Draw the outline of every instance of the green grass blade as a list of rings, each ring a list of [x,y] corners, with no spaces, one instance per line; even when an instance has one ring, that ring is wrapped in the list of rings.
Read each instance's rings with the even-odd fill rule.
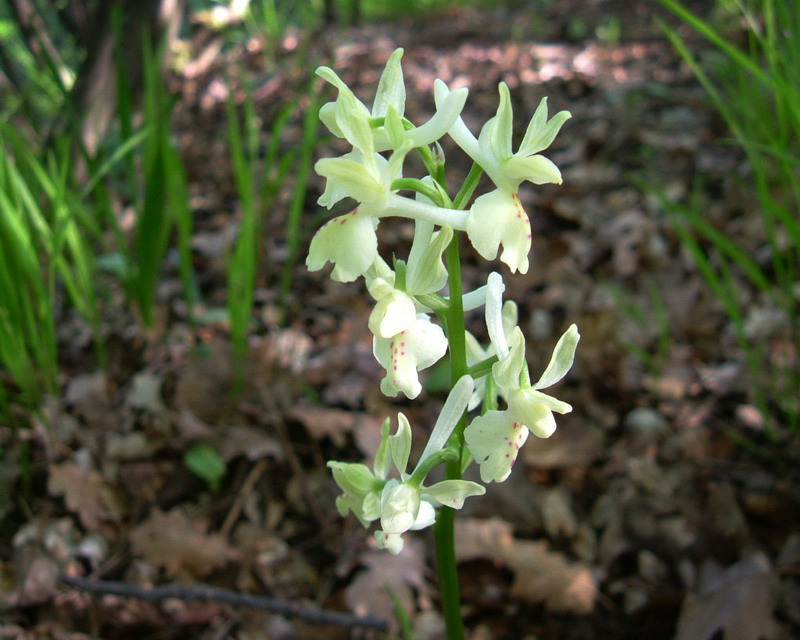
[[[305,203],[308,179],[313,161],[313,153],[316,146],[316,140],[319,121],[319,93],[316,89],[317,83],[313,81],[309,84],[308,93],[308,104],[303,123],[303,133],[292,197],[287,224],[287,256],[282,273],[280,287],[280,304],[283,304],[292,282],[292,276],[301,240],[301,220]]]

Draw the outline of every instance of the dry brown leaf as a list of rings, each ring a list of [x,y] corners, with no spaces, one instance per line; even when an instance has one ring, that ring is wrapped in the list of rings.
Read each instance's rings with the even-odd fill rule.
[[[253,462],[265,457],[269,457],[281,461],[284,457],[284,450],[281,444],[274,438],[266,434],[263,429],[246,426],[231,426],[224,429],[216,440],[216,449],[224,460],[229,461],[238,456],[243,455]]]
[[[91,426],[109,426],[115,423],[111,412],[111,405],[107,378],[105,372],[95,372],[75,376],[70,379],[66,387],[64,397],[66,404],[71,406],[74,413],[82,418]]]
[[[173,576],[185,569],[196,576],[203,576],[224,565],[235,557],[235,553],[219,534],[209,534],[205,523],[189,519],[179,507],[165,513],[158,509],[154,509],[149,518],[131,531],[130,538],[134,553],[141,556],[152,565],[163,568],[169,576]]]
[[[545,543],[526,541],[515,541],[511,547],[503,549],[503,562],[516,574],[511,593],[516,597],[526,601],[536,603],[543,602],[548,610],[559,613],[568,613],[585,616],[593,610],[597,589],[596,584],[587,567],[569,562],[563,554],[547,550]]]
[[[76,464],[67,462],[67,463],[51,465],[48,483],[48,490],[51,495],[64,496],[67,508],[72,512],[77,514],[82,524],[89,530],[96,530],[101,522],[114,521],[119,520],[119,508],[113,494],[96,471],[86,469]]]
[[[364,553],[359,560],[367,567],[358,574],[346,590],[346,600],[349,608],[358,615],[371,615],[394,621],[393,604],[387,588],[391,588],[405,610],[411,612],[414,607],[413,589],[419,592],[425,590],[425,546],[420,540],[406,535],[405,545],[401,553],[396,556],[389,554],[384,551],[370,550]]]
[[[9,604],[28,606],[39,604],[49,601],[59,590],[59,574],[68,573],[74,568],[75,557],[80,546],[80,542],[74,521],[69,517],[53,520],[42,517],[34,519],[21,527],[13,537],[13,574],[15,582],[12,594],[1,593]]]
[[[496,518],[486,520],[468,519],[461,520],[457,529],[456,552],[459,561],[477,558],[489,558],[502,563],[514,572],[515,578],[511,589],[514,596],[528,602],[543,603],[550,611],[583,615],[592,612],[597,590],[596,584],[587,567],[575,563],[570,563],[562,553],[549,551],[544,543],[514,539],[510,524]]]
[[[328,436],[337,446],[344,446],[347,434],[351,432],[358,432],[364,429],[373,430],[380,434],[380,421],[366,414],[361,414],[351,411],[307,405],[298,405],[291,411],[291,417],[304,424],[311,436],[318,440]]]
[[[770,563],[766,556],[759,553],[744,559],[723,572],[708,562],[703,568],[704,577],[700,592],[687,594],[678,622],[675,640],[708,640],[722,631],[726,640],[773,640],[778,632],[773,615],[777,602],[776,577],[772,574]]]
[[[26,560],[24,570],[20,571],[19,580],[13,597],[11,601],[15,604],[21,606],[29,606],[43,603],[49,601],[57,592],[59,583],[58,578],[61,569],[58,563],[48,554],[41,550],[35,550],[35,555]]]
[[[605,447],[605,436],[599,429],[574,421],[565,420],[551,437],[546,439],[534,438],[529,438],[521,453],[526,465],[539,469],[551,469],[569,467],[579,467],[587,465],[603,456]]]
[[[507,522],[499,518],[494,517],[486,519],[480,519],[466,518],[460,519],[456,528],[456,556],[459,562],[489,557],[498,558],[487,550],[497,550],[503,547],[510,547],[514,543],[512,526]]]

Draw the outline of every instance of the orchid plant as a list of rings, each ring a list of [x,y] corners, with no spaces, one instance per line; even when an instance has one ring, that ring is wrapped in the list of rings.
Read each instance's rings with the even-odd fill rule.
[[[497,114],[484,124],[477,139],[461,118],[468,89],[450,90],[442,80],[436,80],[434,90],[436,113],[419,127],[404,117],[405,88],[401,64],[402,48],[392,53],[382,74],[371,109],[362,103],[332,69],[322,66],[316,72],[338,90],[336,100],[321,107],[320,118],[334,135],[345,140],[353,150],[340,157],[319,160],[314,168],[327,182],[318,203],[329,208],[347,196],[359,203],[356,209],[325,224],[312,239],[306,264],[314,272],[333,262],[332,279],[348,283],[362,277],[376,303],[369,319],[375,357],[386,372],[380,387],[386,396],[414,399],[423,391],[418,374],[449,354],[452,388],[415,467],[408,473],[412,434],[408,419],[399,412],[394,435],[386,418],[372,469],[364,464],[333,461],[327,463],[342,494],[335,505],[343,517],[351,513],[366,527],[377,521],[376,545],[396,554],[402,551],[406,532],[433,526],[443,609],[450,640],[463,637],[454,546],[454,515],[468,497],[485,494],[484,485],[461,477],[473,461],[477,464],[482,483],[506,481],[528,434],[547,439],[556,429],[553,413],[568,413],[570,405],[542,392],[561,380],[571,368],[579,335],[575,325],[570,326],[557,343],[548,366],[535,384],[530,382],[524,334],[517,324],[517,307],[511,300],[503,303],[504,283],[500,273],[491,272],[485,285],[471,292],[462,291],[459,232],[463,232],[478,254],[490,261],[499,256],[512,272],[527,273],[531,243],[530,221],[517,193],[522,182],[561,184],[560,170],[540,153],[548,148],[570,114],[563,110],[548,120],[546,98],[541,101],[516,152],[512,148],[513,117],[508,86],[500,83]],[[393,258],[391,266],[379,255],[376,231],[382,217],[396,216],[415,220],[415,235],[407,260]],[[446,180],[444,154],[438,141],[448,134],[474,163],[464,183],[452,198]],[[465,330],[465,313],[483,308],[489,341],[485,346]],[[405,159],[413,151],[418,152],[429,175],[420,178],[403,177]],[[495,186],[468,205],[483,172]],[[445,479],[430,483],[428,475],[442,465]]]

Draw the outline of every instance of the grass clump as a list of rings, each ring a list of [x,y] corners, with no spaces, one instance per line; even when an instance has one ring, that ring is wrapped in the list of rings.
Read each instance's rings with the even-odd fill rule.
[[[732,238],[703,216],[703,205],[667,203],[676,220],[679,235],[697,264],[700,272],[723,305],[733,325],[749,371],[754,399],[774,436],[776,427],[787,426],[796,437],[800,429],[800,310],[800,110],[800,7],[795,3],[778,0],[762,0],[746,3],[740,0],[725,3],[736,10],[744,27],[743,44],[735,44],[716,27],[693,13],[676,0],[660,0],[667,7],[713,46],[708,58],[702,61],[691,53],[685,41],[674,29],[663,27],[669,39],[703,85],[739,147],[745,152],[749,173],[741,179],[742,200],[758,219],[762,248],[755,256],[749,249],[753,238]],[[743,284],[756,293],[758,303],[779,319],[766,331],[758,331],[743,302]]]

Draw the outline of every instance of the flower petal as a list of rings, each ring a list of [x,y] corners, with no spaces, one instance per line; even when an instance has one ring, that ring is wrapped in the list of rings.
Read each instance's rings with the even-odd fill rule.
[[[346,517],[351,511],[365,528],[369,527],[370,522],[378,518],[376,517],[369,518],[364,515],[363,500],[355,498],[346,494],[342,494],[336,498],[335,503],[336,508],[341,517]]]
[[[576,325],[572,324],[568,329],[561,337],[555,347],[550,361],[546,369],[540,378],[533,386],[534,389],[543,389],[552,386],[561,380],[568,372],[572,366],[577,345],[580,339],[580,335]]]
[[[527,156],[535,154],[549,147],[562,126],[572,115],[567,111],[561,111],[547,122],[547,100],[545,96],[541,101],[534,115],[529,124],[517,154],[521,156]]]
[[[498,385],[507,390],[520,388],[520,377],[526,362],[525,357],[525,341],[523,333],[519,327],[515,327],[512,333],[510,342],[508,355],[504,358],[493,365],[492,370],[493,377]]]
[[[403,53],[403,48],[398,48],[390,56],[379,81],[372,109],[372,117],[386,117],[387,110],[390,105],[394,106],[402,117],[404,111],[406,96],[401,60]]]
[[[512,124],[513,114],[510,102],[509,88],[505,82],[501,82],[498,87],[500,99],[496,115],[485,123],[478,138],[479,144],[491,154],[498,163],[512,157]]]
[[[442,254],[453,237],[453,230],[449,227],[444,227],[432,235],[430,241],[421,253],[418,259],[412,260],[410,254],[406,277],[406,288],[409,293],[419,295],[434,293],[441,290],[446,284],[448,277],[447,271],[442,261]]]
[[[375,478],[372,472],[366,465],[358,463],[349,463],[334,461],[328,461],[327,466],[332,470],[332,474],[337,485],[347,494],[355,497],[362,498],[368,494],[372,489]]]
[[[514,272],[526,273],[529,265],[528,256],[531,245],[530,223],[516,193],[509,193],[498,189],[478,197],[472,207],[467,223],[467,234],[476,251],[487,260],[492,260],[497,256],[498,247],[502,244],[503,252],[500,258]]]
[[[487,291],[485,307],[485,317],[488,334],[497,356],[501,360],[508,355],[509,349],[503,325],[502,304],[502,297],[505,287],[502,277],[497,272],[493,272],[488,276],[487,283]]]
[[[380,179],[380,174],[376,175],[365,166],[363,157],[361,161],[354,159],[353,154],[337,158],[325,158],[318,161],[315,165],[315,170],[318,175],[327,178],[326,190],[318,200],[319,204],[329,208],[344,196],[352,197],[360,203],[367,204],[379,208],[385,204],[389,191]],[[381,171],[381,165],[386,165],[387,161],[377,154],[374,159],[378,167],[377,172]],[[333,201],[334,195],[338,198]]]
[[[459,115],[455,120],[448,132],[459,147],[476,162],[483,167],[487,159],[482,150],[478,141],[463,121]],[[442,109],[447,98],[452,93],[446,83],[440,79],[434,80],[434,92],[435,102],[437,109]]]
[[[370,153],[374,151],[373,136],[369,122],[370,113],[364,104],[356,98],[354,94],[332,69],[323,66],[316,69],[316,74],[323,78],[335,86],[339,92],[333,108],[333,113],[339,133],[355,148],[364,153]]]
[[[557,166],[549,159],[540,155],[535,155],[527,157],[513,156],[504,165],[504,171],[513,179],[520,182],[526,180],[536,185],[547,184],[561,184],[562,180],[561,173]]]
[[[380,299],[375,306],[369,318],[368,325],[370,330],[373,334],[382,338],[391,338],[409,328],[416,318],[416,311],[414,300],[406,293],[397,289],[392,289],[390,293]]]
[[[394,555],[398,555],[404,547],[404,540],[400,534],[388,534],[383,531],[379,530],[374,533],[377,548],[387,550]]]
[[[370,216],[356,209],[351,213],[332,219],[317,231],[311,242],[306,262],[309,271],[318,271],[330,260],[335,266],[331,275],[332,279],[341,282],[351,282],[366,272],[377,256],[377,239],[375,231],[377,221]]]
[[[562,414],[568,413],[572,411],[571,405],[535,389],[530,387],[528,388],[516,390],[516,393],[524,395],[524,401],[520,395],[516,400],[523,401],[529,405],[540,404],[557,413]],[[515,395],[513,390],[509,397],[509,402],[512,402],[511,395]],[[548,436],[539,436],[543,438]]]
[[[390,480],[384,488],[381,498],[381,527],[385,533],[403,533],[413,526],[417,518],[420,508],[420,493],[418,489],[402,482],[395,480]]]
[[[421,500],[418,513],[413,525],[410,528],[410,530],[420,530],[431,526],[435,523],[436,517],[435,509],[431,503],[424,500]]]
[[[389,442],[390,434],[390,419],[388,416],[381,425],[381,441],[375,455],[373,463],[373,469],[376,477],[385,480],[388,476],[391,469],[392,462]]]
[[[376,358],[387,371],[387,375],[381,382],[381,391],[388,396],[393,397],[402,391],[410,400],[418,396],[421,390],[417,372],[432,365],[444,355],[447,349],[447,340],[441,328],[433,324],[427,316],[420,315],[408,329],[389,339],[376,337],[373,340],[373,351]]]
[[[485,494],[485,488],[481,485],[474,482],[462,480],[446,480],[437,483],[430,487],[424,489],[423,494],[423,498],[427,497],[432,498],[438,502],[454,509],[462,509],[466,497],[481,495]]]
[[[508,400],[509,412],[514,419],[525,424],[538,438],[547,438],[551,436],[556,428],[553,412],[564,413],[571,411],[572,407],[568,404],[557,400],[533,389],[529,388],[510,392]]]
[[[425,123],[407,132],[406,137],[415,147],[427,146],[443,137],[458,119],[466,101],[468,93],[467,88],[461,88],[448,94],[441,103],[437,103],[437,109],[434,115]]]
[[[465,430],[464,435],[466,444],[475,461],[479,464],[482,482],[502,482],[507,478],[516,459],[520,448],[528,437],[528,430],[524,424],[514,421],[507,411],[488,411],[485,415],[476,417]]]
[[[401,474],[405,473],[411,449],[412,439],[412,435],[409,423],[406,417],[403,413],[398,413],[398,425],[396,433],[389,437],[389,443],[392,459],[396,468]]]

